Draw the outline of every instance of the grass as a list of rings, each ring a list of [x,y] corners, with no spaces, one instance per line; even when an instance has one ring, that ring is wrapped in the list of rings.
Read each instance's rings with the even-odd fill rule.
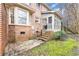
[[[75,51],[74,53],[75,56],[79,56],[79,41],[76,41],[76,45],[75,49],[76,53]],[[77,50],[77,51],[76,52],[76,50]]]
[[[58,41],[52,40],[45,43],[35,48],[33,48],[33,49],[23,53],[27,54],[25,55],[38,56],[69,56],[73,55],[72,49],[73,51],[73,49],[76,45],[76,41],[70,38],[68,38],[67,41]]]

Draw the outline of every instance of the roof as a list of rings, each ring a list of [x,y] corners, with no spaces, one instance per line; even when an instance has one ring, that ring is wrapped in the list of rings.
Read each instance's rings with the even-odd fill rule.
[[[13,6],[18,6],[28,10],[33,13],[34,12],[36,11],[32,8],[33,7],[26,5],[28,4],[20,3],[5,3],[6,5]],[[53,10],[45,3],[40,3],[44,6],[50,11]]]
[[[57,11],[43,11],[42,14],[55,14],[61,18],[62,18],[61,12]]]
[[[43,5],[49,10],[51,11],[52,9],[45,3],[40,3]]]
[[[17,6],[30,11],[32,13],[36,12],[35,11],[34,9],[25,4],[21,3],[5,3],[7,7],[8,6]]]

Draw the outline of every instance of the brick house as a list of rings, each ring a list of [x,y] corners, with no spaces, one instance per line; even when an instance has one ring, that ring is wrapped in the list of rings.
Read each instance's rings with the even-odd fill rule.
[[[60,31],[61,29],[61,21],[60,21],[62,18],[59,13],[55,12],[56,11],[52,12],[52,11],[48,6],[47,4],[41,3],[3,3],[1,4],[0,5],[0,55],[2,55],[4,51],[5,47],[9,41],[15,40],[18,41],[22,41],[27,40],[31,37],[37,34],[36,32],[38,31],[40,34],[42,30],[46,31],[55,31],[53,32]]]

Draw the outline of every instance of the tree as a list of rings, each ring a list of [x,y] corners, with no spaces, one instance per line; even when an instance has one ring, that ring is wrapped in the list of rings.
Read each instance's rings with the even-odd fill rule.
[[[79,13],[78,15],[79,11],[78,12],[79,8],[79,4],[75,3],[69,3],[65,4],[64,8],[65,6],[64,14],[63,25],[67,28],[71,30],[71,31],[75,33],[78,32],[79,28],[79,23],[78,25],[79,21]]]

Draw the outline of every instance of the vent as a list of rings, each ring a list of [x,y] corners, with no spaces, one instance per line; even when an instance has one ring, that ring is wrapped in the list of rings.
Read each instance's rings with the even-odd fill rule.
[[[20,34],[25,34],[25,32],[20,32]]]

